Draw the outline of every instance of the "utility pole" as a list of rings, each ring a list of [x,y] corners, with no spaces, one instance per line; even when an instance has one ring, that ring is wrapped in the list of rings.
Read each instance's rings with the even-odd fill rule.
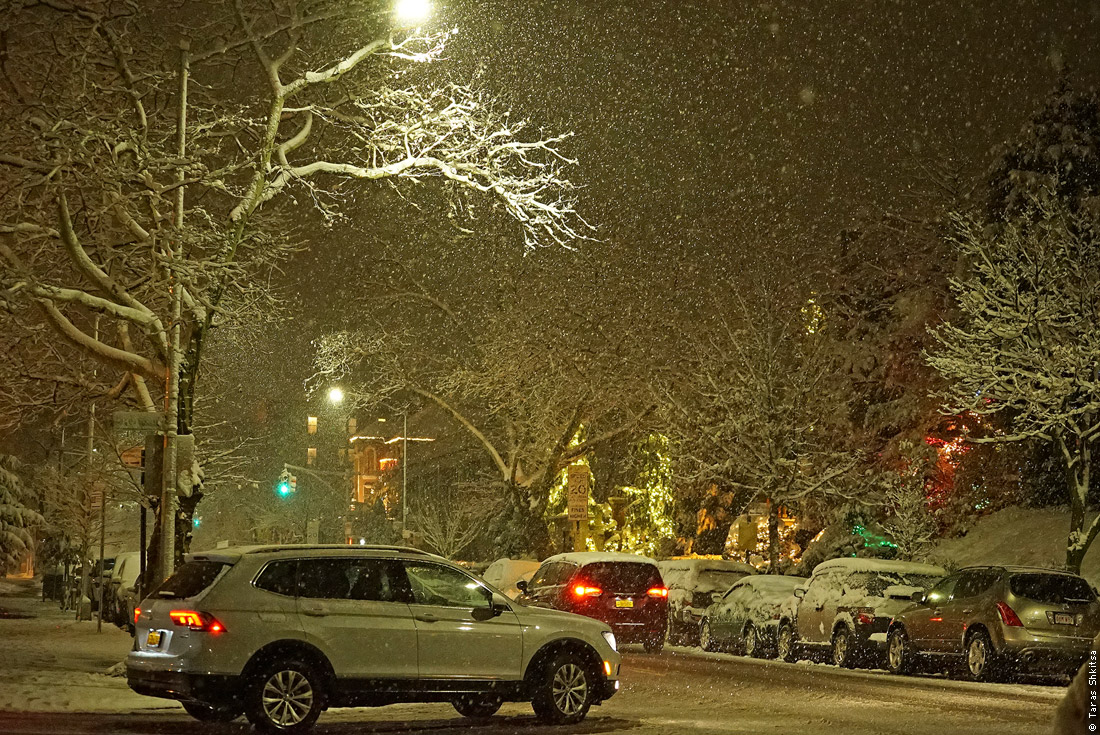
[[[171,335],[166,369],[164,463],[164,473],[160,505],[161,524],[159,581],[165,579],[174,572],[175,540],[175,508],[177,476],[177,444],[179,413],[179,362],[182,301],[181,287],[173,269],[181,253],[181,242],[184,217],[184,171],[181,163],[186,154],[187,91],[189,68],[189,41],[181,38],[180,45],[179,94],[177,124],[177,155],[181,162],[177,171],[177,182],[174,221],[177,239],[171,245],[171,263],[169,267],[169,284],[172,301]]]
[[[409,504],[408,503],[407,480],[408,458],[408,451],[407,410],[402,413],[403,419],[402,444],[403,444],[401,465],[402,467],[402,540],[407,542],[407,521]]]

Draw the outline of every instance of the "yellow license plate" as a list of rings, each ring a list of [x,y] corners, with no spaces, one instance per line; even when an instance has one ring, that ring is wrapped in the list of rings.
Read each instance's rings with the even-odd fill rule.
[[[161,642],[161,632],[154,630],[150,630],[147,636],[146,645],[150,647],[158,647]]]
[[[633,600],[629,599],[620,599],[615,601],[615,606],[618,608],[633,608],[634,604]]]

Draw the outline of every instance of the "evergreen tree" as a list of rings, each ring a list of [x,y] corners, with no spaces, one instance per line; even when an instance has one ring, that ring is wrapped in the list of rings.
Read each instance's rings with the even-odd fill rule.
[[[16,459],[8,455],[0,455],[0,575],[5,574],[17,565],[23,553],[31,548],[32,540],[29,528],[41,522],[41,515],[23,505],[25,496],[21,481],[17,471],[18,467]]]

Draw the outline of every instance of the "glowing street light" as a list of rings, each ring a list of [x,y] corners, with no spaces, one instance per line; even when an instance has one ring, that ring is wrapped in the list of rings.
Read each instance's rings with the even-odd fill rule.
[[[338,386],[330,389],[328,393],[328,399],[332,404],[337,405],[341,404],[344,399],[344,391]]]
[[[430,15],[432,8],[430,0],[398,0],[395,9],[395,14],[398,21],[403,24],[411,25],[415,25],[424,21]]]

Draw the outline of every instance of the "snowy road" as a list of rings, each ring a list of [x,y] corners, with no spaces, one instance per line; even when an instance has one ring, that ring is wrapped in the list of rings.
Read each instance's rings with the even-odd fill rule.
[[[632,733],[637,735],[751,733],[798,733],[808,735],[962,735],[1032,735],[1047,732],[1053,710],[1063,691],[1060,687],[973,684],[928,678],[900,678],[877,672],[851,672],[813,664],[795,665],[669,652],[657,656],[629,651],[624,664],[623,691],[602,707],[595,708],[585,723],[568,729],[538,726],[525,705],[508,705],[486,725],[463,720],[448,705],[404,705],[378,709],[335,710],[323,716],[315,732],[319,735],[384,734],[419,735],[457,733],[496,735],[526,735],[588,733]],[[0,732],[23,735],[81,735],[95,733],[157,734],[214,733],[244,733],[249,731],[243,720],[228,726],[199,726],[171,703],[148,700],[149,710],[96,714],[0,714]]]

